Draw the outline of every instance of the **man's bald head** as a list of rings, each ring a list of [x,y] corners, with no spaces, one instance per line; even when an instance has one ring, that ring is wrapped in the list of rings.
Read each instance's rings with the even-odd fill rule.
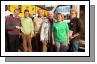
[[[48,11],[47,17],[50,19],[53,19],[54,17],[54,13],[52,11]]]

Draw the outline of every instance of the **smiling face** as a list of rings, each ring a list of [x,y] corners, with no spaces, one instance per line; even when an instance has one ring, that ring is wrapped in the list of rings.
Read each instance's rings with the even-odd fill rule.
[[[27,17],[29,17],[29,11],[27,10],[24,11],[24,16]]]
[[[20,12],[19,9],[15,9],[14,12],[14,16],[18,16]]]
[[[53,19],[54,17],[54,15],[52,11],[48,11],[48,15],[47,15],[49,19]]]

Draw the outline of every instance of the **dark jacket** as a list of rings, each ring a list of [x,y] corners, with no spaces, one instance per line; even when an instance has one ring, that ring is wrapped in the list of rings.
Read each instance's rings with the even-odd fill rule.
[[[73,18],[75,19],[71,19],[70,22],[69,24],[68,22],[69,28],[69,29],[73,31],[73,32],[72,36],[73,35],[77,33],[79,33],[80,34],[77,38],[76,36],[75,39],[79,39],[80,37],[80,35],[83,34],[84,30],[84,27],[82,23],[79,18]]]

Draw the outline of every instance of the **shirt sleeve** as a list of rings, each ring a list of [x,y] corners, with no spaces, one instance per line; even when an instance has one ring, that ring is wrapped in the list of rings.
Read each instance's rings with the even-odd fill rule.
[[[84,27],[82,22],[79,18],[77,24],[78,24],[77,29],[79,34],[83,34],[84,32]]]

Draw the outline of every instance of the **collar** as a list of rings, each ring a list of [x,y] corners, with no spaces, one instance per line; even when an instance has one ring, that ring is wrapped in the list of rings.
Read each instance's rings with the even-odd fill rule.
[[[24,15],[24,18],[28,18],[30,17],[25,17]]]

